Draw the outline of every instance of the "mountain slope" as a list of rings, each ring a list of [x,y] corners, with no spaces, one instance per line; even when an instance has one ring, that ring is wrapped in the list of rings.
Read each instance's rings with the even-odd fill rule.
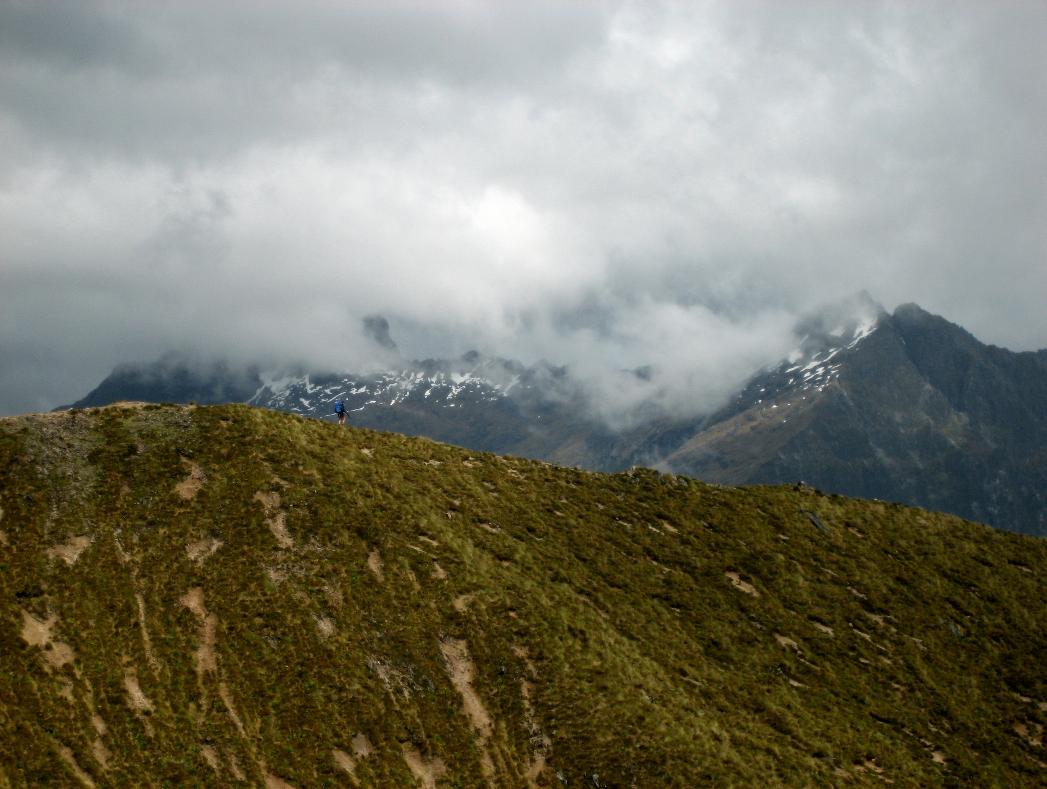
[[[908,304],[889,316],[882,313],[864,337],[840,348],[814,385],[802,377],[812,371],[789,363],[754,379],[745,392],[666,459],[666,467],[712,481],[734,483],[775,482],[802,479],[818,487],[851,495],[909,502],[1020,531],[1047,535],[1047,353],[1015,353],[983,345],[960,328]]]
[[[1047,646],[1046,543],[923,511],[788,488],[723,489],[646,470],[610,476],[469,452],[419,439],[336,426],[245,406],[196,408],[130,406],[0,420],[0,699],[0,781],[14,785],[95,784],[526,786],[738,786],[848,782],[860,785],[1041,785],[1047,777],[1047,685],[1039,663]]]

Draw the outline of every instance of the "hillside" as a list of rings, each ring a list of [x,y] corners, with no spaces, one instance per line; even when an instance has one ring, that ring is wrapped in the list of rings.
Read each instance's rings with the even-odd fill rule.
[[[348,428],[247,406],[189,407],[132,405],[0,419],[0,785],[151,785],[612,787],[817,785],[1042,786],[1047,780],[1047,681],[1041,660],[1047,652],[1047,542],[903,506],[824,495],[808,487],[723,488],[646,470],[606,475],[475,453],[422,439]]]

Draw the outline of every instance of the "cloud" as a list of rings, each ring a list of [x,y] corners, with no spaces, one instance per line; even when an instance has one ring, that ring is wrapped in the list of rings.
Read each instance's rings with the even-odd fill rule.
[[[609,412],[651,395],[673,408],[702,409],[723,399],[747,372],[781,353],[793,318],[812,306],[866,288],[888,306],[913,300],[966,326],[983,339],[1020,349],[1047,346],[1042,310],[1047,244],[1047,148],[1041,139],[1047,116],[1047,9],[1036,3],[593,3],[492,6],[463,0],[449,3],[171,4],[158,11],[133,5],[8,3],[0,12],[0,412],[47,407],[82,395],[115,364],[182,348],[238,359],[292,360],[335,368],[368,364],[376,348],[359,329],[365,315],[386,315],[405,355],[452,354],[474,347],[531,361],[544,357],[584,374]],[[619,371],[649,366],[653,377],[622,385]]]

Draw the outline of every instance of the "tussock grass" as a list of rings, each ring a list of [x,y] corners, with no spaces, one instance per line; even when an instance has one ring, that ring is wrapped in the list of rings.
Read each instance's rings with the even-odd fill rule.
[[[420,439],[351,429],[247,407],[141,406],[0,419],[0,784],[27,785],[257,785],[278,779],[296,786],[415,786],[406,754],[417,753],[440,786],[556,786],[961,785],[1036,786],[1046,782],[1047,655],[1047,542],[888,503],[859,501],[794,487],[722,488],[644,470],[609,476],[472,452]],[[34,646],[22,635],[27,616],[51,624],[49,643]],[[80,536],[91,541],[70,564],[54,549]],[[211,632],[214,669],[200,670],[199,651]],[[481,732],[468,703],[478,703],[492,724]],[[200,588],[202,611],[185,605],[187,591]],[[469,662],[454,674],[447,653]],[[64,644],[76,657],[56,667]],[[362,734],[373,750],[354,752]]]

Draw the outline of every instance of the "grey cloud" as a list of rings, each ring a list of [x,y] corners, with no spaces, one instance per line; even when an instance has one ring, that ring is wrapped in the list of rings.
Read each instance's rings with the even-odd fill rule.
[[[291,360],[333,368],[374,363],[377,351],[360,327],[365,315],[385,315],[405,355],[455,355],[471,349],[568,364],[585,376],[611,413],[652,395],[674,410],[707,407],[790,343],[788,325],[806,309],[865,288],[888,306],[913,300],[991,341],[1019,349],[1047,346],[1041,295],[1047,291],[1047,147],[1042,130],[1047,124],[1047,8],[1037,3],[802,3],[312,3],[306,4],[0,4],[0,369],[0,409],[8,411],[67,401],[86,391],[114,365],[188,347],[227,358]],[[621,383],[620,370],[650,367],[651,378]]]

